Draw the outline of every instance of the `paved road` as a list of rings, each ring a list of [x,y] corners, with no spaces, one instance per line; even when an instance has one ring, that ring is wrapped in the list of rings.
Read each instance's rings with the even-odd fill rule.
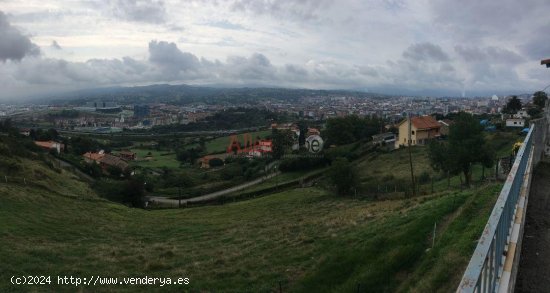
[[[542,292],[546,293],[550,291],[550,164],[541,163],[535,170],[528,202],[526,220],[521,253],[520,262],[516,284],[515,292]]]
[[[60,159],[54,157],[54,159],[56,159],[62,167],[67,167],[71,168],[72,171],[82,178],[90,182],[95,182],[95,179],[89,175],[81,171],[81,170],[69,163]]]
[[[155,133],[150,131],[144,132],[116,132],[112,133],[108,132],[82,131],[69,130],[59,129],[55,129],[60,133],[64,134],[87,135],[110,136],[137,137],[148,137],[152,138],[157,137],[180,135],[197,135],[218,134],[227,135],[235,133],[251,132],[260,131],[263,129],[260,127],[254,127],[250,128],[233,129],[225,130],[208,130],[186,131],[177,131],[166,133]]]
[[[209,200],[228,194],[241,190],[260,183],[279,175],[282,172],[276,172],[248,182],[226,189],[208,194],[196,197],[181,200],[181,204],[183,205],[189,202],[189,203],[207,200]],[[176,199],[172,199],[164,197],[152,196],[147,196],[147,200],[155,202],[174,206],[178,206],[180,201]]]

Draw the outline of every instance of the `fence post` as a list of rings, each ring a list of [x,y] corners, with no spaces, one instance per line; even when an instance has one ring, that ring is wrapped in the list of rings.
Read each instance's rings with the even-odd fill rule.
[[[437,222],[434,222],[433,238],[432,241],[432,250],[434,246],[435,245],[435,241],[436,233]]]

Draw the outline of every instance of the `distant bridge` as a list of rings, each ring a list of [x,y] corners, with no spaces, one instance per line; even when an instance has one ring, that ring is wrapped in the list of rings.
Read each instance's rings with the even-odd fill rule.
[[[524,228],[525,223],[533,169],[550,151],[549,141],[550,117],[549,104],[547,103],[543,118],[531,121],[531,127],[518,153],[486,225],[479,239],[475,250],[456,292],[466,293],[495,292],[514,292],[515,283],[518,272]]]

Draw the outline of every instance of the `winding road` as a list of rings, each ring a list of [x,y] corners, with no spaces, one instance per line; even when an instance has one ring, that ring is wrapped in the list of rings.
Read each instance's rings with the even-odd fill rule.
[[[208,194],[196,197],[181,200],[181,204],[184,205],[187,203],[200,202],[198,201],[210,200],[228,194],[241,190],[245,189],[249,187],[263,182],[269,179],[273,178],[282,172],[278,171],[251,181],[235,186],[222,190]],[[163,197],[155,196],[147,196],[145,199],[154,203],[160,203],[166,205],[174,206],[178,207],[180,203],[180,200]]]

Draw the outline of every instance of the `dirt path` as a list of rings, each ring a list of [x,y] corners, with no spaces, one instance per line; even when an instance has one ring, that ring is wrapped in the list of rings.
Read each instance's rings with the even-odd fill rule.
[[[526,221],[523,239],[522,249],[518,274],[516,284],[515,292],[550,292],[550,164],[542,164],[535,171],[528,202]]]

